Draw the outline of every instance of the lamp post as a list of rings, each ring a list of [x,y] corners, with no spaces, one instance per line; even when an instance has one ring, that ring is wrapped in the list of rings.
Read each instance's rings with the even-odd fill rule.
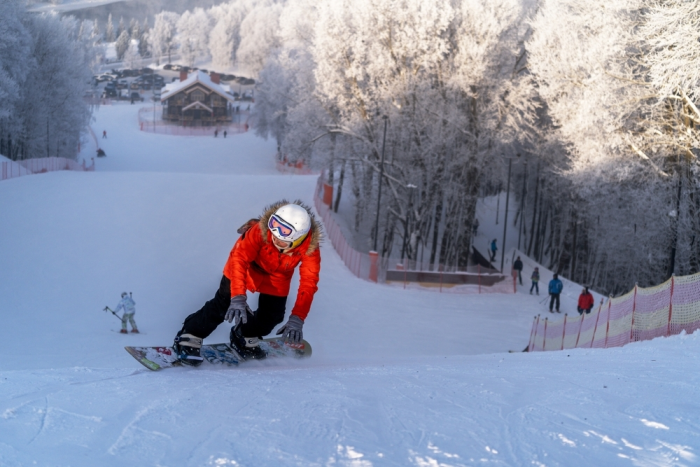
[[[381,198],[384,166],[385,148],[386,131],[387,131],[388,116],[383,115],[384,124],[383,139],[381,161],[380,166],[380,170],[378,192],[377,208],[374,231],[373,251],[377,252],[378,232],[378,225],[379,219]]]
[[[504,262],[505,248],[507,230],[508,210],[509,199],[510,187],[511,167],[512,163],[512,158],[508,158],[508,167],[507,190],[507,194],[505,207],[504,220],[504,225],[502,246],[501,273],[503,273]]]
[[[161,90],[159,89],[154,89],[153,94],[154,107],[153,108],[153,131],[155,134],[156,130],[156,110],[155,112],[156,105],[156,101],[160,99],[161,95]]]
[[[522,233],[523,233],[523,226],[525,199],[527,191],[526,192],[527,184],[527,159],[524,160],[523,177],[523,183],[521,199],[520,214],[519,232],[518,239],[518,250],[520,250]]]
[[[409,199],[407,212],[404,232],[404,236],[401,257],[402,262],[405,256],[406,248],[408,243],[407,239],[409,227],[409,223],[411,218],[412,200],[414,191],[413,191],[417,186],[409,183],[406,187],[409,191]]]

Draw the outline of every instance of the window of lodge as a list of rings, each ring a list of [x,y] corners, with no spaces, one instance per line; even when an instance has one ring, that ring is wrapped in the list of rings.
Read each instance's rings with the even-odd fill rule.
[[[198,90],[191,92],[191,97],[192,101],[196,101],[203,102],[205,97],[204,93],[202,91]]]

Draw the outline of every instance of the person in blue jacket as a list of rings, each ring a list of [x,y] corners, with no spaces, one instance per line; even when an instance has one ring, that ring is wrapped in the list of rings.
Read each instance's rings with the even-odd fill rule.
[[[553,309],[556,302],[556,309],[557,313],[560,313],[560,295],[562,291],[563,287],[563,283],[558,278],[558,274],[554,274],[552,279],[549,284],[548,290],[551,297],[549,307],[549,311],[553,314]]]
[[[497,251],[497,239],[493,239],[490,245],[490,262],[492,262],[495,260]]]

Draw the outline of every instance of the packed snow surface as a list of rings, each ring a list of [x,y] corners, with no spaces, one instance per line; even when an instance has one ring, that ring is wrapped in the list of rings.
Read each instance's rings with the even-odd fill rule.
[[[547,466],[663,466],[700,464],[700,335],[684,335],[605,350],[582,349],[543,353],[507,353],[527,346],[533,315],[547,311],[541,296],[529,296],[529,280],[512,295],[458,295],[378,285],[355,278],[344,266],[328,241],[322,246],[322,279],[303,333],[315,352],[310,359],[251,362],[234,369],[204,365],[151,372],[124,351],[124,345],[169,345],[185,317],[213,296],[239,225],[260,213],[265,205],[284,197],[311,203],[316,177],[279,174],[274,167],[275,142],[260,140],[250,133],[223,138],[154,135],[138,131],[136,104],[99,108],[93,128],[108,157],[97,160],[95,173],[55,172],[1,181],[0,308],[3,326],[0,368],[0,466],[263,466],[267,465],[416,466],[526,465]],[[122,291],[133,292],[140,334],[119,335],[119,321],[102,308],[117,305]],[[562,312],[575,312],[576,284],[562,303]],[[229,328],[223,324],[207,341],[226,342]],[[482,230],[496,218],[481,206]],[[83,144],[84,159],[94,155],[95,141]]]

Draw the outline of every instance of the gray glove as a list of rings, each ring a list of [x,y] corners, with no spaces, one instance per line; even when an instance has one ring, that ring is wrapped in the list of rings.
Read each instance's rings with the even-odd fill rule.
[[[303,336],[303,332],[302,330],[304,322],[296,315],[291,315],[287,322],[283,327],[278,330],[276,334],[284,337],[285,342],[289,342],[297,344],[302,342]]]
[[[224,320],[230,323],[235,321],[236,326],[240,321],[244,324],[247,323],[247,315],[249,312],[252,316],[252,312],[247,303],[247,298],[245,294],[241,294],[233,297],[231,299],[230,305],[225,315]]]

